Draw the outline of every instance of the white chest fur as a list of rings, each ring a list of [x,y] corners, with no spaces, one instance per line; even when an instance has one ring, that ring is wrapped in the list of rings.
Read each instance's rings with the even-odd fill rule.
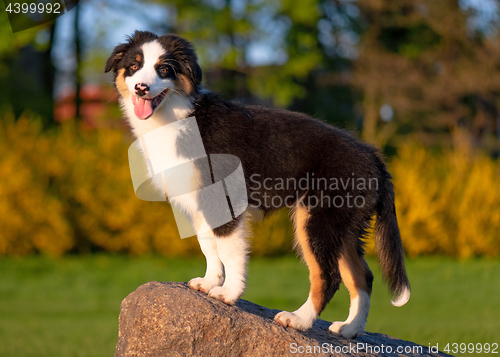
[[[195,160],[206,158],[206,155],[196,121],[195,117],[192,117],[167,124],[151,131],[142,136],[134,143],[141,152],[147,164],[145,177],[152,178],[152,184],[160,196],[167,194],[172,204],[190,217],[191,222],[196,230],[200,224],[205,226],[199,207],[196,192],[201,186],[199,169],[195,166]],[[180,233],[184,235],[183,230],[179,225],[178,212],[174,210]],[[194,235],[185,233],[184,237]]]
[[[190,161],[188,158],[178,151],[178,140],[180,136],[186,136],[186,132],[192,131],[191,127],[195,127],[201,144],[201,141],[195,119],[191,118],[186,119],[193,110],[193,106],[190,99],[173,91],[168,93],[165,99],[149,119],[145,120],[138,118],[135,114],[133,105],[130,97],[121,98],[120,102],[122,109],[135,137],[140,140],[139,147],[149,164],[149,177],[154,177],[153,182],[154,186],[164,194],[166,189],[165,184],[165,174],[161,175],[155,175],[159,173]],[[199,155],[205,156],[204,150]],[[198,140],[197,137],[192,140]],[[196,176],[193,171],[192,175]]]

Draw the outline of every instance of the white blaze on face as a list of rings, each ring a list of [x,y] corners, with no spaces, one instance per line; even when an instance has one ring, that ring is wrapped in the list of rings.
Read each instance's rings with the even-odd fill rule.
[[[157,40],[155,40],[144,44],[140,47],[143,53],[143,66],[131,76],[125,78],[125,82],[131,95],[131,100],[134,106],[134,114],[141,119],[145,119],[151,116],[156,108],[164,97],[166,93],[162,93],[168,88],[173,88],[175,83],[170,79],[163,79],[158,76],[155,66],[159,58],[167,52],[165,50]],[[149,88],[149,92],[142,98],[136,95],[135,84],[146,84]]]

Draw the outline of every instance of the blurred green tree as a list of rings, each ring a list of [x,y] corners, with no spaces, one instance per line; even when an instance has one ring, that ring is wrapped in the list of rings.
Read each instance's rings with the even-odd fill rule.
[[[53,112],[54,103],[53,94],[55,71],[51,58],[51,50],[54,43],[55,22],[50,23],[16,33],[12,32],[6,12],[0,16],[0,32],[2,40],[0,44],[0,112],[12,111],[17,119],[23,111],[27,110],[39,115],[46,126],[54,125]]]
[[[342,75],[336,77],[335,73],[349,71],[359,28],[356,22],[357,13],[355,5],[348,1],[290,0],[255,1],[247,0],[177,1],[153,0],[149,3],[165,4],[173,15],[168,24],[157,27],[165,30],[175,32],[193,41],[196,46],[203,64],[211,70],[206,72],[211,88],[229,98],[244,97],[256,102],[272,104],[310,113],[328,121],[356,128],[354,110],[354,98],[348,83]],[[249,59],[250,50],[262,45],[266,47],[268,60],[263,65]],[[342,80],[324,80],[325,77],[332,78],[342,77]]]
[[[288,106],[361,131],[364,139],[381,146],[410,132],[420,133],[421,139],[430,143],[452,141],[463,136],[454,134],[467,132],[474,143],[491,149],[499,145],[494,136],[500,137],[500,48],[497,22],[493,21],[482,27],[474,26],[472,21],[477,14],[464,1],[446,0],[438,2],[427,0],[409,0],[398,2],[379,0],[306,0],[274,0],[266,2],[237,0],[194,2],[168,2],[176,15],[176,22],[172,28],[182,35],[194,40],[203,57],[231,74],[221,77],[221,90],[231,96],[248,94],[271,99],[276,106]],[[270,65],[254,66],[246,60],[249,47],[271,36],[283,37],[274,50],[285,58]],[[236,72],[245,74],[238,82]]]
[[[497,141],[491,140],[496,136],[500,137],[500,40],[497,23],[492,23],[482,29],[474,26],[471,21],[475,15],[474,11],[466,8],[464,1],[452,0],[433,1],[429,0],[384,1],[378,0],[359,0],[357,4],[365,27],[361,37],[359,57],[354,61],[352,85],[362,92],[364,117],[363,136],[367,141],[384,145],[395,132],[403,134],[410,132],[420,133],[420,140],[430,144],[461,138],[466,131],[473,144],[499,149]],[[500,7],[495,0],[497,13]]]

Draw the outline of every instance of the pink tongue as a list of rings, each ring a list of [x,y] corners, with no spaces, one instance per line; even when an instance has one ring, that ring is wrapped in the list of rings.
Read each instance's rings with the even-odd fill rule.
[[[140,98],[134,98],[132,101],[134,105],[134,111],[137,117],[142,118],[140,119],[145,119],[152,115],[153,111],[152,106],[152,102],[151,100],[147,100]]]

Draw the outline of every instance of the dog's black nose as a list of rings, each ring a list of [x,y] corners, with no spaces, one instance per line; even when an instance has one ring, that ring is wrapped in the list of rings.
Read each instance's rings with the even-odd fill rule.
[[[137,95],[142,97],[142,96],[146,95],[149,91],[149,86],[146,84],[142,83],[138,83],[134,86]]]

